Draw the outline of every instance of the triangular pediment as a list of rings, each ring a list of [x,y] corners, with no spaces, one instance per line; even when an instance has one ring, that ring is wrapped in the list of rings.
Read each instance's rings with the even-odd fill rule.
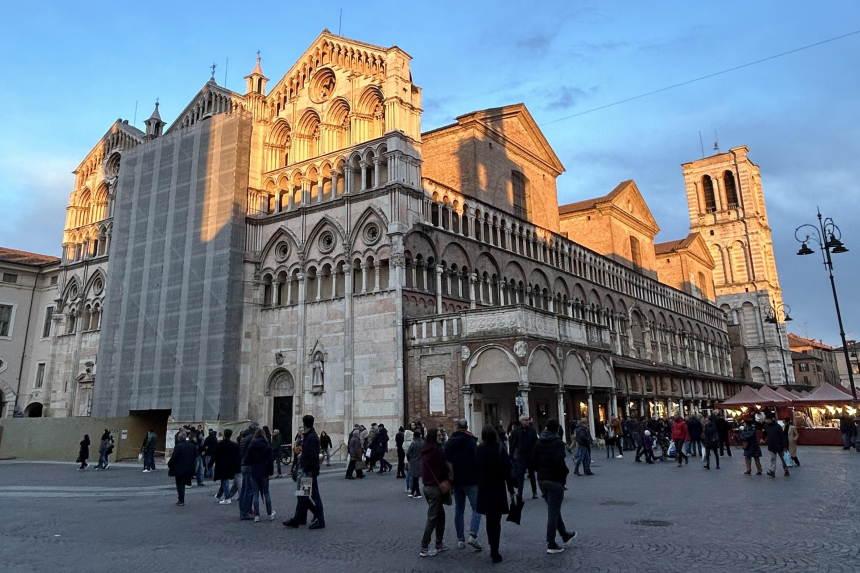
[[[560,175],[565,170],[563,165],[524,104],[520,103],[512,105],[478,111],[456,117],[458,124],[465,126],[471,123],[478,123],[485,129],[498,137],[513,143],[519,148],[534,157]]]
[[[711,252],[703,236],[698,232],[691,234],[685,242],[688,242],[687,250],[694,256],[712,268],[716,267],[716,264]]]
[[[230,113],[234,107],[243,105],[245,100],[244,96],[226,88],[220,86],[211,78],[189,103],[165,132],[167,134],[175,130],[192,125],[199,121],[221,113]]]
[[[269,95],[279,97],[285,93],[291,98],[306,89],[315,72],[324,67],[330,68],[337,73],[362,75],[383,81],[388,73],[387,64],[390,52],[395,49],[408,59],[412,58],[397,47],[387,48],[354,40],[336,35],[325,29],[311,44],[288,71],[269,91]]]
[[[659,227],[642,195],[634,181],[628,180],[617,186],[615,190],[606,196],[607,201],[606,204],[611,205],[617,211],[621,211],[627,216],[637,221],[645,227],[654,237],[659,231]]]

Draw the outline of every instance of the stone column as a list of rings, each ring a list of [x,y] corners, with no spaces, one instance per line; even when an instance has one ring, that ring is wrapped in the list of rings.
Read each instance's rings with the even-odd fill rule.
[[[441,265],[437,265],[435,271],[436,269],[436,310],[437,314],[442,314],[442,277],[443,269]]]
[[[332,281],[331,290],[331,297],[332,299],[336,298],[336,282],[337,276],[338,274],[336,269],[332,269],[331,272],[330,276]]]
[[[366,261],[361,263],[362,279],[362,284],[361,293],[367,293],[367,265]]]
[[[594,406],[593,401],[593,389],[589,388],[587,394],[588,416],[588,420],[589,428],[592,439],[596,439],[595,426]]]
[[[461,393],[463,397],[464,405],[464,416],[469,428],[474,432],[475,430],[472,423],[473,417],[473,391],[471,386],[465,385],[461,388]]]
[[[373,158],[374,168],[374,187],[379,187],[381,183],[381,158],[377,156]]]
[[[335,200],[337,197],[337,186],[339,177],[337,172],[332,170],[331,173],[331,200]],[[348,433],[347,436],[348,438]]]
[[[286,301],[282,303],[285,305],[289,305],[291,300],[292,285],[293,281],[293,277],[292,276],[288,276],[286,280],[287,284],[287,292]]]
[[[475,309],[477,305],[476,304],[475,284],[477,281],[477,277],[475,273],[471,273],[468,277],[469,283],[469,289],[470,309]],[[481,298],[483,298],[483,292],[481,292]]]
[[[353,183],[353,175],[354,169],[351,165],[345,164],[344,167],[344,193],[345,195],[349,194],[353,191],[352,187]]]
[[[554,389],[557,397],[558,411],[558,420],[561,426],[564,430],[566,435],[568,431],[567,425],[565,422],[565,416],[564,403],[565,389],[562,387]]]
[[[374,292],[378,292],[380,289],[380,272],[381,262],[377,258],[374,262]]]
[[[277,277],[274,277],[272,282],[271,295],[269,303],[272,307],[276,306],[277,299],[278,287],[279,283],[275,281],[277,281]]]
[[[521,416],[530,416],[529,409],[529,398],[528,400],[529,387],[528,383],[521,380],[518,389],[520,396],[523,400],[522,412]],[[522,379],[522,373],[521,376]]]
[[[366,190],[366,176],[367,170],[370,166],[364,161],[360,161],[361,171],[361,175],[360,190],[362,191]]]

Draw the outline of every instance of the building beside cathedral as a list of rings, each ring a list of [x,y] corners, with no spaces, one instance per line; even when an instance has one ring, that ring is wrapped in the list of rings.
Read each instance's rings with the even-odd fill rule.
[[[601,198],[559,206],[555,181],[565,168],[523,104],[467,113],[450,125],[421,133],[421,89],[413,82],[409,55],[398,47],[383,48],[337,36],[325,30],[279,80],[270,85],[258,59],[241,95],[208,81],[169,126],[155,109],[143,132],[118,119],[76,168],[50,324],[50,348],[41,400],[45,416],[141,417],[158,423],[259,421],[293,435],[302,414],[314,413],[320,427],[339,441],[358,423],[382,422],[395,427],[413,420],[437,423],[465,417],[473,427],[507,422],[527,412],[540,424],[550,417],[591,420],[591,427],[612,413],[665,415],[709,408],[744,385],[732,360],[729,324],[745,320],[746,301],[779,292],[757,170],[741,148],[732,151],[745,175],[735,194],[747,202],[742,209],[712,205],[714,194],[698,187],[706,171],[712,179],[723,157],[684,165],[693,223],[689,237],[654,244],[659,228],[634,181],[626,181]],[[750,325],[749,359],[753,378],[773,371],[772,337]]]

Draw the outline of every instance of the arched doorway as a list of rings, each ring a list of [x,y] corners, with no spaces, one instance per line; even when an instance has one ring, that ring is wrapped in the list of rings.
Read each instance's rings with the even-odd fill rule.
[[[30,404],[25,408],[24,413],[24,417],[42,417],[43,413],[43,407],[42,403],[36,402]]]
[[[279,429],[285,443],[292,443],[293,439],[292,427],[294,410],[293,405],[293,398],[295,390],[294,379],[290,372],[284,369],[277,369],[270,375],[267,387],[267,395],[272,397],[272,429]]]

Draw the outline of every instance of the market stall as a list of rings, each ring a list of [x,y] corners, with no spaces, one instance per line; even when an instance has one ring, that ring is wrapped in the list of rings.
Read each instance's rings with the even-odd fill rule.
[[[824,384],[802,399],[795,401],[795,407],[802,408],[803,418],[797,420],[799,436],[798,443],[802,445],[827,445],[842,446],[843,442],[840,430],[840,424],[843,417],[848,416],[853,421],[857,415],[856,402],[850,394],[830,384]]]

